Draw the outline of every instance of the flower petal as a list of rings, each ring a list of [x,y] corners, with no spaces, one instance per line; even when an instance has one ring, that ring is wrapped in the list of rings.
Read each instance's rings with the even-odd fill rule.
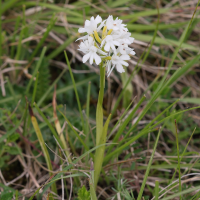
[[[118,64],[117,63],[116,68],[119,73],[125,72],[125,71],[122,65]]]
[[[126,63],[128,62],[122,61],[120,63],[125,66],[128,66],[130,64]]]
[[[129,51],[131,52],[129,54],[133,55],[137,54],[133,51]]]
[[[101,57],[96,54],[94,56],[96,64],[99,65],[101,61]]]
[[[103,50],[97,49],[98,53],[102,54],[103,55],[107,55],[107,53],[102,51]]]
[[[83,59],[83,63],[84,63],[89,59],[91,52],[87,53],[89,54],[84,55],[82,61]]]
[[[90,58],[90,64],[92,65],[93,64],[94,54],[95,53],[91,53]]]
[[[128,55],[121,55],[120,58],[122,60],[130,60],[130,56]]]
[[[115,66],[114,64],[113,66],[109,72],[107,77],[109,77]]]
[[[85,28],[79,28],[78,31],[79,33],[83,33],[86,32]]]
[[[102,19],[98,14],[96,18],[95,17],[95,21],[98,25],[98,23],[102,22]]]
[[[97,32],[101,30],[102,26],[103,27],[106,20],[104,20],[99,26],[97,29]]]
[[[117,41],[113,41],[113,44],[117,45],[115,46],[120,46],[120,43]]]
[[[111,66],[111,61],[108,61],[107,64],[107,72],[109,73]]]
[[[88,39],[88,35],[81,37],[76,40],[76,41],[80,40],[84,40]]]
[[[107,52],[108,51],[110,50],[110,44],[107,42],[104,48]]]

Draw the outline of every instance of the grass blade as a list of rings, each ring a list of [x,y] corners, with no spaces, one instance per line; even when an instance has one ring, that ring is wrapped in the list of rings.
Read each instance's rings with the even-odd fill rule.
[[[105,145],[103,146],[98,148],[95,153],[94,162],[94,183],[96,189],[96,187],[98,182],[99,176],[101,171],[104,158],[105,146]],[[99,143],[99,145],[104,144],[106,143],[106,139],[108,126],[111,118],[111,114],[110,114],[103,128],[103,129]]]
[[[28,93],[32,84],[33,80],[35,77],[35,76],[37,73],[41,65],[43,59],[46,51],[46,47],[44,47],[41,54],[36,66],[36,68],[35,68],[33,73],[32,76],[32,77],[29,82],[26,88],[26,90],[25,94],[29,94]]]
[[[142,186],[141,186],[139,194],[137,200],[141,200],[144,189],[149,173],[153,159],[156,149],[160,135],[161,131],[161,128],[160,128],[156,139],[152,154],[149,161],[146,172],[145,173],[144,180],[143,178]]]
[[[47,149],[45,143],[41,132],[36,119],[33,113],[31,106],[29,104],[29,111],[31,118],[32,124],[34,128],[38,139],[43,153],[47,164],[49,170],[52,171],[53,169],[51,164],[51,160]],[[52,191],[57,194],[56,184],[54,184],[56,183],[52,184]],[[49,172],[49,175],[51,176],[54,174],[51,172]]]
[[[66,53],[67,52],[64,52],[68,67],[70,74],[73,84],[75,93],[78,106],[80,115],[81,116],[82,128],[82,129],[84,132],[85,134],[85,128],[83,115],[81,106],[79,96],[77,90],[76,85],[73,74],[71,68],[71,66],[69,62],[68,57]]]

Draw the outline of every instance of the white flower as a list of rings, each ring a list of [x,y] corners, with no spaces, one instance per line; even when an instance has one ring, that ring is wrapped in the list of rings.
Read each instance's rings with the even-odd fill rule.
[[[97,65],[100,64],[101,60],[101,58],[97,53],[104,55],[107,55],[107,53],[106,53],[94,46],[94,41],[92,37],[90,36],[89,35],[88,40],[86,40],[79,45],[79,49],[77,49],[81,51],[86,54],[83,57],[83,63],[84,63],[89,59],[90,64],[93,64],[93,60],[95,60],[95,62]]]
[[[86,39],[83,43],[82,41],[80,45],[79,44],[79,49],[78,50],[82,51],[84,53],[88,53],[91,46],[94,46],[94,41],[92,37],[90,36],[89,36],[87,41]]]
[[[120,43],[132,44],[134,40],[134,38],[129,36],[131,36],[131,33],[129,32],[124,31],[120,33],[122,34],[119,35],[119,39],[117,39],[121,42]]]
[[[84,54],[82,61],[83,59],[83,63],[85,63],[89,58],[90,60],[89,59],[90,64],[93,64],[93,60],[95,59],[95,62],[97,65],[100,64],[101,60],[101,58],[98,54],[97,56],[97,48],[95,46],[91,46],[88,53],[85,55]]]
[[[80,43],[78,50],[82,51],[85,55],[82,58],[84,64],[87,60],[92,65],[94,61],[98,66],[100,63],[104,65],[103,66],[107,65],[107,73],[109,77],[114,68],[120,73],[125,72],[124,67],[130,65],[126,62],[131,59],[129,55],[135,55],[135,50],[129,47],[129,46],[134,40],[127,28],[125,24],[123,24],[121,20],[117,18],[114,20],[112,15],[108,16],[107,20],[102,21],[102,19],[99,15],[95,18],[92,16],[90,20],[86,20],[84,28],[79,28],[79,33],[86,33],[86,35],[78,39],[78,40],[82,39],[84,41]],[[98,31],[103,30],[102,33]]]
[[[118,47],[118,51],[116,52],[118,52],[124,55],[124,54],[128,54],[135,55],[135,53],[132,48],[130,48],[129,49],[128,44],[124,43],[122,44]]]
[[[92,16],[90,20],[86,20],[85,23],[85,24],[84,28],[79,28],[78,32],[81,33],[88,32],[86,33],[91,34],[96,30],[97,32],[103,27],[104,23],[103,21],[102,23],[102,18],[98,15],[94,20],[94,16],[93,18]],[[98,28],[97,26],[100,22],[101,24]]]
[[[119,56],[114,54],[111,59],[112,60],[108,61],[107,69],[108,73],[108,78],[115,66],[117,70],[120,73],[125,72],[124,67],[122,66],[126,66],[130,65],[126,62],[124,61],[130,60],[130,56],[128,55],[123,55]],[[111,69],[111,65],[112,63],[113,67]]]
[[[112,29],[115,30],[123,29],[125,25],[123,23],[122,25],[122,20],[119,20],[117,17],[114,21],[113,18],[113,17],[111,14],[106,21],[106,25],[108,30]]]
[[[120,46],[120,44],[116,39],[115,41],[115,37],[110,35],[107,35],[105,39],[102,41],[101,46],[101,47],[105,44],[104,48],[106,51],[110,51],[110,47],[115,53],[116,49],[115,46]]]

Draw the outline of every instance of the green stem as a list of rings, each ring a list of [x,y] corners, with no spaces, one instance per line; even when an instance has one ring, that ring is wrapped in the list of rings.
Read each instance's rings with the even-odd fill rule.
[[[156,139],[152,154],[149,161],[146,172],[145,171],[145,175],[143,179],[142,185],[140,189],[140,191],[138,195],[137,200],[141,200],[142,198],[142,196],[146,183],[150,170],[152,163],[153,159],[156,149],[160,135],[161,131],[161,128],[160,128]]]
[[[100,66],[100,91],[99,100],[102,105],[103,102],[104,91],[105,83],[105,67],[103,67],[103,63],[101,63]]]
[[[99,178],[102,167],[102,166],[104,159],[105,147],[107,135],[107,131],[111,116],[111,114],[110,114],[106,121],[101,134],[100,140],[98,145],[104,145],[97,148],[99,149],[96,149],[94,163],[94,182],[95,188],[96,188]]]
[[[2,37],[2,24],[1,20],[2,10],[0,9],[0,66],[2,62],[1,58],[2,54],[2,42],[3,44]],[[0,0],[0,8],[2,7],[2,1]]]
[[[89,119],[90,115],[89,117],[90,109],[90,98],[91,86],[91,82],[89,82],[88,87],[87,96],[86,111],[87,122],[86,123],[86,134],[85,132],[86,136],[86,144],[89,148],[89,140],[90,136],[89,131],[90,133],[89,123]]]
[[[93,169],[90,173],[89,183],[90,185],[90,190],[91,200],[97,200],[95,189],[94,180],[94,171]]]
[[[105,80],[105,68],[103,67],[103,63],[101,63],[100,66],[100,88],[98,100],[97,106],[96,117],[96,146],[98,145],[100,140],[103,129],[103,108],[102,108],[104,92]]]
[[[175,119],[175,133],[176,137],[177,149],[178,163],[179,178],[179,192],[181,192],[182,191],[181,178],[180,163],[179,147],[178,133],[177,128],[177,124]],[[182,195],[180,195],[179,199],[180,197],[180,200],[182,199]]]
[[[155,200],[158,200],[159,194],[159,181],[156,180],[155,185]]]

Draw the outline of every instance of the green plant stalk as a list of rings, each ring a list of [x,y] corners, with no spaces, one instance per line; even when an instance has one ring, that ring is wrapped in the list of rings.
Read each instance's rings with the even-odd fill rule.
[[[7,76],[6,78],[6,82],[7,80],[8,87],[10,91],[10,92],[14,98],[15,104],[17,104],[17,101],[15,91],[14,92],[13,86],[10,82],[9,78]]]
[[[69,9],[64,8],[60,6],[56,6],[55,4],[51,4],[42,2],[28,1],[23,1],[18,3],[17,2],[16,6],[26,5],[27,7],[38,6],[44,7],[50,9],[52,9],[55,13],[55,11],[60,12],[66,13],[75,17],[75,18],[77,17],[81,18],[83,17],[82,14],[80,14],[76,9],[76,13],[74,10],[73,12],[71,8]],[[13,1],[15,0],[11,0]]]
[[[86,144],[89,148],[89,135],[90,137],[89,131],[90,133],[89,125],[89,121],[90,113],[89,115],[90,111],[90,98],[91,86],[91,82],[89,82],[88,87],[87,95],[86,110],[86,116],[87,120],[86,131],[85,135],[86,133]]]
[[[25,94],[27,95],[28,94],[32,84],[34,78],[36,77],[36,79],[34,85],[33,93],[31,103],[31,107],[32,107],[35,100],[36,93],[37,89],[38,81],[39,72],[38,71],[40,67],[45,54],[47,48],[45,46],[42,50],[40,57],[34,70],[31,78],[28,83],[27,87],[26,88]],[[28,118],[27,127],[31,126],[30,125],[30,117]]]
[[[123,20],[127,19],[131,19],[136,18],[136,19],[140,17],[145,17],[155,15],[159,12],[158,11],[157,9],[152,9],[150,10],[142,11],[132,14],[122,16],[119,18]],[[159,9],[159,11],[162,15],[163,14],[168,12],[173,9],[170,8],[163,8]]]
[[[76,82],[76,87],[81,86],[87,83],[89,82],[87,81],[93,81],[91,80],[95,79],[99,77],[98,75],[96,75],[86,78],[83,80]],[[73,89],[74,88],[73,85],[68,85],[70,86],[66,86],[57,90],[56,92],[57,96],[59,94],[61,94],[68,91]]]
[[[26,88],[25,94],[29,94],[28,93],[31,87],[33,80],[35,77],[35,76],[37,73],[40,67],[46,51],[46,47],[44,47],[41,54],[36,66],[33,73],[31,78]]]
[[[129,115],[121,125],[119,128],[118,132],[116,133],[114,139],[113,138],[112,143],[116,143],[123,132],[127,125],[130,121],[134,115],[135,113],[138,109],[142,103],[146,98],[146,96],[143,96],[135,107]],[[114,144],[113,144],[111,145],[110,146],[108,152],[109,153],[110,153],[114,146]],[[136,124],[133,125],[136,126]]]
[[[37,53],[38,51],[41,47],[47,37],[49,33],[53,27],[57,19],[57,17],[56,19],[54,14],[53,17],[51,19],[45,32],[43,35],[42,39],[40,41],[37,45],[29,60],[30,61],[32,60]]]
[[[94,178],[94,171],[93,169],[90,173],[89,183],[90,185],[90,190],[91,200],[97,200],[95,189]]]
[[[191,23],[193,18],[190,21],[190,22],[182,34],[180,39],[179,41],[179,45],[176,49],[174,53],[171,61],[168,67],[168,69],[165,74],[161,81],[159,86],[156,90],[150,101],[148,103],[145,108],[142,112],[137,121],[136,124],[142,119],[151,106],[160,94],[170,82],[171,80],[176,81],[171,77],[165,84],[167,76],[168,75],[170,70],[177,55],[182,44],[186,34],[187,34],[188,29],[189,31],[190,23]],[[188,65],[191,67],[191,63],[196,62],[193,60],[189,62],[190,64],[186,64],[185,66],[189,66]],[[178,71],[177,73],[175,72],[174,74],[178,74]],[[182,68],[180,71],[183,72]],[[174,78],[175,75],[173,75]],[[124,137],[123,141],[125,139]],[[197,59],[198,61],[198,58]],[[183,68],[185,69],[184,67]]]
[[[196,107],[195,107],[184,110],[173,114],[161,120],[155,124],[147,130],[143,130],[139,132],[136,136],[134,136],[127,141],[122,140],[120,143],[118,148],[112,152],[106,155],[104,159],[104,164],[108,164],[107,163],[112,157],[113,156],[116,154],[118,154],[122,152],[124,148],[125,148],[138,139],[144,135],[152,131],[155,131],[156,130],[155,126],[156,127],[164,121],[174,116],[178,115],[187,111],[195,109],[200,108],[200,106]],[[126,142],[125,143],[125,144],[122,143]]]
[[[60,53],[65,50],[67,46],[73,42],[78,36],[79,35],[74,35],[76,36],[72,36],[67,39],[64,43],[57,48],[50,54],[46,57],[49,59],[53,59],[54,58]]]
[[[31,118],[32,124],[34,128],[38,139],[43,153],[47,164],[48,169],[51,171],[53,171],[52,165],[51,164],[51,160],[47,149],[41,132],[36,119],[34,115],[31,107],[29,105],[29,112],[31,116]],[[52,184],[52,191],[57,194],[56,184],[54,184],[56,183]],[[54,174],[51,172],[49,172],[49,175],[51,176]]]
[[[157,33],[159,24],[159,20],[160,16],[159,13],[159,9],[157,9],[158,14],[158,18],[157,22],[156,27],[153,38],[147,51],[144,55],[142,62],[142,65],[146,60],[154,43]],[[132,128],[133,129],[143,117],[144,115],[142,116],[143,113],[142,112],[140,116]],[[126,84],[125,87],[126,88],[131,80],[130,78],[133,76],[131,75]],[[116,105],[119,103],[119,98],[120,100],[122,96],[121,95],[118,99],[118,102],[117,100]],[[125,136],[124,140],[126,138]],[[116,108],[115,106],[114,109]],[[139,64],[139,61],[138,62]],[[124,93],[124,90],[123,91]],[[127,135],[128,137],[128,134]]]
[[[142,112],[139,117],[135,124],[128,132],[121,142],[125,142],[124,141],[132,131],[135,127],[136,123],[137,125],[140,120],[141,120],[152,105],[159,95],[163,90],[166,87],[171,85],[177,78],[177,75],[178,73],[180,77],[182,75],[200,59],[200,55],[197,55],[194,59],[190,61],[182,68],[176,71],[167,82],[164,82],[164,79],[162,79],[161,84],[163,87],[160,87],[160,84],[159,86],[159,90],[157,89],[153,96],[151,98]],[[149,126],[148,124],[147,126]],[[175,60],[175,57],[174,58]]]
[[[46,97],[49,93],[51,94],[53,93],[50,93],[54,86],[58,81],[67,69],[64,69],[63,71],[55,81],[50,87],[46,93],[42,96],[39,102],[41,103],[39,105],[44,101]],[[97,78],[99,76],[95,75],[90,77],[85,79],[85,80],[80,81],[76,84],[77,88],[79,86],[81,86],[87,83],[87,82]],[[69,85],[71,86],[67,86],[63,88],[57,90],[56,94],[60,94],[62,93],[73,89],[73,85]],[[14,97],[7,97],[9,98],[0,99],[0,104],[3,104],[14,100]],[[22,95],[19,95],[17,93],[15,98],[18,99],[22,98]]]
[[[150,46],[147,51],[147,52],[144,57],[142,61],[142,63],[143,65],[146,60],[150,52],[155,40],[159,26],[160,17],[159,8],[157,4],[157,12],[158,18],[157,16],[157,21],[154,33],[153,38],[150,44]]]
[[[56,118],[55,122],[55,126],[59,137],[61,142],[62,143],[64,148],[63,150],[65,153],[69,163],[73,163],[72,162],[70,155],[70,152],[69,152],[67,143],[64,136],[63,132],[61,132],[62,129],[59,121],[57,117],[57,115],[53,117]]]
[[[137,63],[137,64],[131,74],[124,87],[120,93],[119,97],[118,97],[113,109],[112,110],[112,116],[114,115],[121,100],[124,94],[126,88],[136,73],[138,70],[139,72],[139,70],[138,66],[140,61],[143,57],[145,54],[145,52],[143,52],[143,53],[140,57]]]
[[[66,198],[69,198],[69,192],[68,194],[67,184],[65,179],[62,179],[64,183],[64,187],[66,192]],[[64,164],[64,162],[61,158],[60,160],[60,166],[63,166]],[[62,157],[62,153],[63,152],[59,151],[59,156]]]
[[[64,147],[59,137],[58,136],[57,132],[55,130],[52,126],[48,119],[46,117],[40,109],[36,103],[34,103],[34,105],[36,109],[41,116],[44,120],[50,129],[52,133],[58,142],[62,149],[64,149]]]
[[[144,130],[148,129],[150,126],[162,116],[165,114],[163,113],[165,113],[173,106],[181,99],[179,99],[177,100],[169,106],[162,112],[154,118],[151,122],[146,125],[143,129]]]
[[[34,101],[35,103],[35,98],[37,89],[38,81],[39,72],[37,72],[36,79],[34,85],[33,93],[31,102],[31,106],[33,106]]]
[[[59,180],[58,178],[62,176],[63,175],[65,174],[63,173],[69,172],[70,169],[74,167],[74,164],[76,164],[80,161],[85,157],[92,153],[92,152],[98,148],[98,147],[93,147],[93,148],[83,154],[73,161],[72,164],[67,165],[65,168],[63,168],[62,172],[59,172],[56,176],[51,179],[51,183],[44,184],[46,185],[41,194],[41,195],[44,194],[51,185],[55,180]],[[69,175],[72,177],[73,177],[76,175],[74,174]],[[31,197],[35,196],[35,194],[37,194],[39,190],[38,191]],[[102,146],[104,145],[100,145],[99,147]],[[67,177],[69,177],[68,175]],[[62,178],[64,178],[63,176]]]
[[[22,40],[24,36],[25,32],[26,25],[25,24],[25,8],[23,4],[23,22],[22,20],[23,24],[20,34],[18,43],[16,55],[15,59],[18,60],[20,59],[22,46]]]
[[[1,18],[2,12],[2,0],[0,0],[0,9],[1,7],[0,12],[0,67],[2,63],[1,55],[2,57],[2,22]]]
[[[144,189],[149,173],[152,163],[153,159],[156,149],[160,135],[161,131],[161,128],[160,128],[156,139],[152,154],[149,161],[146,172],[145,173],[144,179],[143,180],[142,185],[140,189],[140,192],[139,192],[137,200],[141,200]]]
[[[20,20],[20,16],[19,15],[16,19],[14,32],[12,40],[12,42],[13,44],[16,40],[17,31],[19,27]],[[15,48],[14,44],[12,47],[11,45],[11,58],[14,58],[14,55],[15,51],[14,53]]]
[[[99,178],[100,173],[101,171],[104,158],[105,146],[105,145],[100,147],[96,150],[95,154],[94,163],[94,184],[95,188],[96,188]],[[107,131],[111,116],[111,114],[110,114],[106,121],[104,126],[103,129],[99,143],[99,145],[106,144]]]
[[[65,119],[72,130],[76,136],[85,148],[86,150],[90,150],[89,149],[88,147],[82,139],[74,128],[72,124],[71,123],[61,111],[57,108],[58,110],[62,115]]]
[[[192,188],[186,189],[180,192],[174,194],[162,199],[163,200],[170,200],[174,199],[174,198],[179,196],[182,195],[183,197],[184,194],[188,194],[193,192],[194,191],[198,191],[200,188],[200,186],[196,186],[198,187],[194,187]]]
[[[51,91],[52,89],[53,91],[53,89],[56,84],[64,74],[67,70],[67,68],[65,68],[61,73],[52,84],[45,93],[40,99],[37,104],[39,105],[37,106],[40,106]]]
[[[54,96],[53,101],[53,115],[55,119],[56,119],[54,123],[55,123],[55,127],[61,142],[64,148],[62,151],[64,155],[64,153],[67,155],[65,156],[68,162],[68,163],[72,163],[72,159],[71,159],[69,150],[67,142],[62,131],[62,129],[59,121],[57,116],[56,109],[56,101]],[[79,180],[76,178],[74,179],[76,186],[79,186],[80,184]],[[74,174],[75,174],[75,171],[71,172]],[[56,93],[53,94],[56,95]]]
[[[179,178],[179,192],[181,192],[182,191],[181,178],[180,163],[179,147],[178,133],[177,128],[177,124],[175,119],[175,133],[176,137],[177,149],[178,163]],[[181,199],[179,200],[183,199],[182,198],[181,194],[179,198]]]
[[[188,141],[186,146],[185,147],[180,159],[180,163],[182,159],[185,154],[186,151],[189,144],[196,129],[196,126],[190,137]],[[170,184],[172,182],[175,176],[177,170],[179,168],[176,168],[176,170],[175,170],[172,178]],[[190,170],[188,169],[189,170],[185,170],[185,172],[181,175],[185,175],[187,172],[188,171]]]
[[[100,63],[100,89],[98,99],[96,114],[96,146],[98,146],[100,141],[101,136],[103,129],[103,109],[102,107],[104,94],[105,80],[105,67],[103,67],[103,63],[104,62]]]
[[[131,100],[133,92],[133,87],[131,82],[129,82],[129,83],[125,89],[123,97],[123,108],[126,108],[129,104]],[[129,77],[126,66],[124,69],[125,69],[125,72],[120,74],[122,82],[122,87],[124,88]]]
[[[117,126],[121,121],[126,114],[130,108],[130,107],[133,103],[136,98],[137,97],[135,97],[128,106],[119,119],[110,132],[110,134],[114,131]],[[109,136],[110,138],[110,135]]]
[[[142,58],[142,65],[145,62],[150,52],[155,40],[157,34],[159,23],[160,14],[159,16],[159,10],[157,7],[158,18],[157,22],[156,27],[153,38],[152,38],[148,40],[152,40],[151,41],[150,45],[146,53],[144,51],[138,62],[135,68],[135,70],[137,66],[138,67],[140,61]],[[135,72],[134,74],[134,69],[133,71],[126,83],[123,89],[116,102],[112,111],[112,116],[116,111],[118,104],[119,106],[120,101],[122,98],[126,88],[134,76]],[[138,72],[140,68],[138,68],[137,70]]]
[[[3,13],[11,7],[13,7],[11,6],[17,2],[15,1],[19,1],[17,0],[6,0],[8,1],[4,1],[6,2],[0,6],[1,10],[1,13]],[[0,19],[1,19],[1,18],[0,17]]]
[[[156,180],[155,183],[155,200],[158,200],[159,194],[159,181]]]
[[[16,190],[15,195],[15,200],[18,200],[18,190]]]
[[[82,129],[84,132],[85,134],[85,127],[83,115],[81,106],[79,97],[76,85],[73,74],[72,72],[70,63],[66,52],[64,51],[65,56],[67,63],[70,74],[73,84],[75,93],[78,106],[80,115],[81,116],[82,128]]]

